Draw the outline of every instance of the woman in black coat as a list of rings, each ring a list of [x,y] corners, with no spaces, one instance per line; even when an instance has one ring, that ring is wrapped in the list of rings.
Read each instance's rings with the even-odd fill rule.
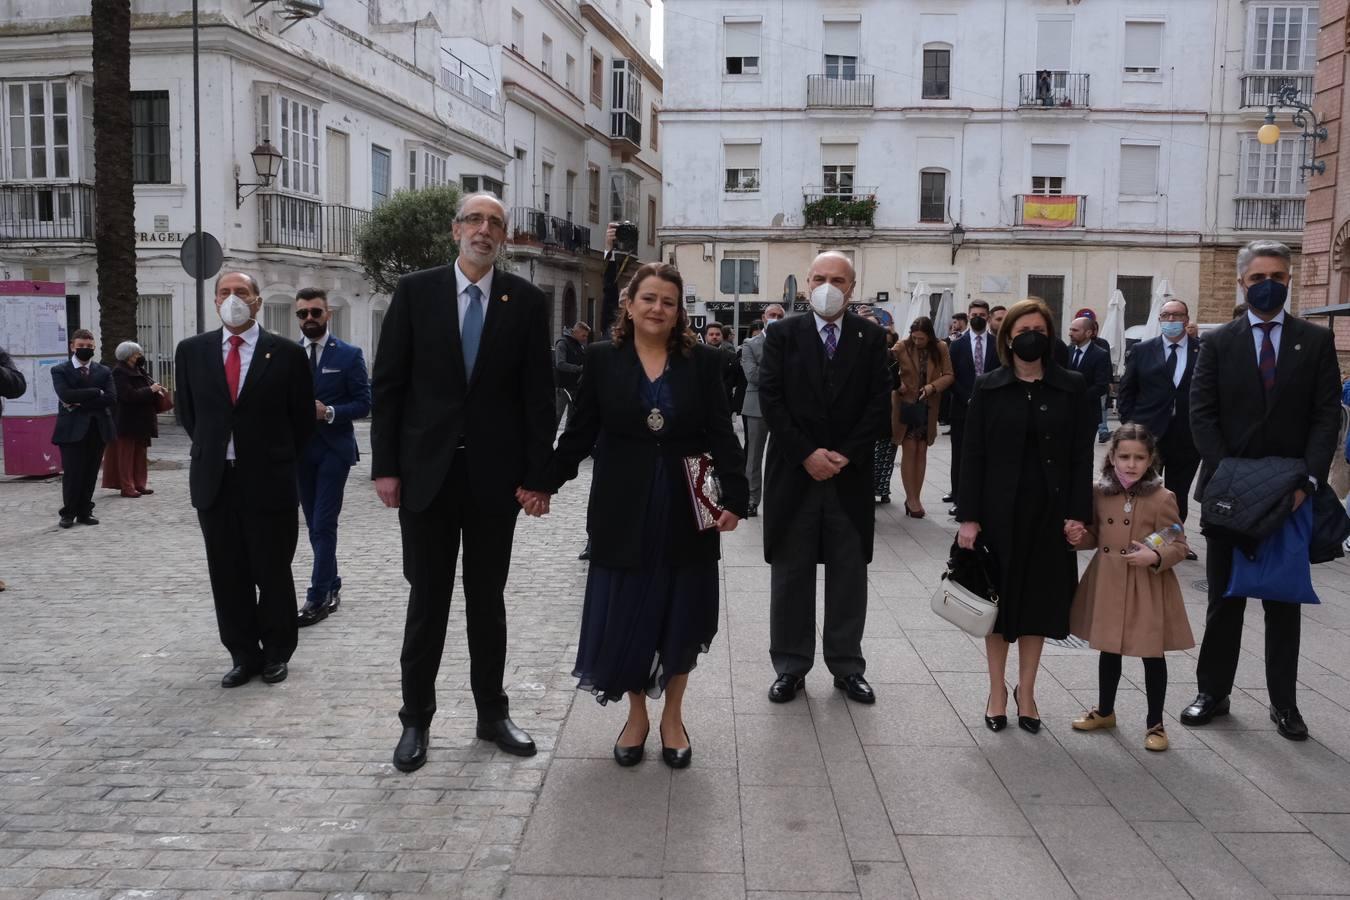
[[[148,488],[147,457],[151,439],[158,437],[157,421],[159,396],[168,392],[165,388],[155,382],[148,372],[142,348],[135,342],[127,341],[120,343],[115,352],[118,362],[112,371],[117,400],[114,416],[116,424],[116,438],[108,447],[104,457],[103,488],[119,489],[123,497],[133,498],[154,493]]]
[[[687,325],[680,274],[673,266],[651,263],[636,270],[610,341],[591,345],[585,358],[576,405],[547,469],[546,483],[552,492],[576,475],[581,460],[592,454],[594,465],[587,520],[591,555],[575,675],[603,703],[628,695],[629,717],[614,747],[615,760],[626,766],[640,762],[649,726],[646,699],[666,694],[660,727],[664,761],[673,768],[688,766],[692,752],[682,716],[682,701],[688,675],[717,632],[719,532],[733,530],[746,511],[748,492],[743,453],[734,433],[722,375],[726,352],[697,344]],[[721,513],[713,529],[699,531],[683,466],[684,458],[710,452],[721,490]]]
[[[1088,398],[1083,377],[1053,362],[1053,316],[1045,303],[1035,299],[1018,302],[1008,312],[996,339],[1002,367],[977,379],[969,405],[957,510],[959,545],[970,550],[980,540],[991,550],[998,568],[999,610],[993,634],[985,638],[991,691],[985,714],[986,725],[994,732],[1006,727],[1007,689],[1004,677],[1009,644],[1016,641],[1019,649],[1019,682],[1013,693],[1018,706],[1019,726],[1035,734],[1040,726],[1034,691],[1044,638],[1064,639],[1069,633],[1069,611],[1078,579],[1076,558],[1068,536],[1077,534],[1092,513],[1093,437],[1100,416]]]

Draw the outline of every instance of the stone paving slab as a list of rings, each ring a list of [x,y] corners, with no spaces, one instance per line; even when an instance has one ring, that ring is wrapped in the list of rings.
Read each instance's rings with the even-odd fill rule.
[[[1194,690],[1194,651],[1171,655],[1167,725],[1174,749],[1162,755],[1143,750],[1142,670],[1127,661],[1119,701],[1121,727],[1109,734],[1075,734],[1067,722],[1095,698],[1096,654],[1048,645],[1037,690],[1043,733],[987,732],[981,721],[987,690],[983,646],[930,614],[927,602],[955,529],[940,503],[949,456],[945,439],[932,448],[923,520],[903,519],[896,504],[879,508],[865,650],[880,701],[870,708],[848,703],[818,658],[805,696],[786,706],[768,703],[768,573],[760,552],[761,521],[751,519],[724,541],[722,630],[692,676],[685,714],[695,751],[691,770],[669,772],[652,735],[643,765],[622,771],[609,758],[625,704],[601,707],[570,678],[586,567],[574,558],[583,538],[587,472],[559,496],[546,520],[521,519],[507,594],[511,639],[507,682],[514,717],[536,737],[541,754],[523,761],[475,740],[461,604],[454,603],[428,766],[408,777],[388,763],[398,732],[398,657],[406,599],[395,516],[376,502],[364,461],[350,478],[340,540],[345,602],[338,615],[304,632],[287,683],[222,691],[217,682],[228,662],[217,641],[199,529],[186,497],[186,440],[170,426],[151,451],[153,496],[131,501],[100,490],[97,528],[56,529],[57,481],[0,478],[0,623],[0,900],[252,897],[285,898],[920,898],[1121,896],[1266,897],[1350,895],[1350,566],[1343,561],[1314,569],[1325,604],[1305,610],[1300,702],[1314,739],[1302,746],[1279,739],[1265,713],[1262,616],[1248,614],[1231,717],[1205,729],[1187,730],[1174,718]],[[1203,560],[1177,569],[1197,636],[1204,627]],[[295,568],[302,586],[310,555],[302,541]]]

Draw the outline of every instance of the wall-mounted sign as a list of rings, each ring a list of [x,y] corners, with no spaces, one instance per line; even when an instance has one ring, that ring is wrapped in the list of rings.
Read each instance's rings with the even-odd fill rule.
[[[155,231],[153,232],[137,232],[136,237],[137,244],[167,244],[180,245],[187,238],[187,233],[166,231]]]
[[[157,232],[167,232],[169,229],[169,217],[166,215],[154,215],[154,230]]]

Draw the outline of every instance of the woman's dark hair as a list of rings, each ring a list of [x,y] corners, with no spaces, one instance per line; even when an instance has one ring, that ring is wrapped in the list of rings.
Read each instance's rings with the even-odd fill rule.
[[[1039,314],[1044,318],[1047,328],[1047,335],[1053,340],[1056,333],[1054,316],[1048,305],[1038,298],[1030,297],[1014,304],[1008,311],[998,333],[997,352],[1002,365],[1011,369],[1014,365],[1011,349],[1012,331],[1018,320],[1028,315]],[[1046,361],[1051,359],[1051,352],[1047,350]]]
[[[909,329],[909,335],[916,331],[923,333],[927,338],[926,350],[931,362],[940,363],[940,351],[937,345],[938,341],[934,329],[932,319],[924,315],[915,319]],[[904,340],[907,348],[912,346],[911,336],[907,336]]]
[[[634,327],[627,305],[635,298],[643,281],[653,276],[677,287],[677,317],[669,338],[668,347],[671,352],[678,352],[687,356],[698,341],[696,336],[689,327],[688,316],[683,303],[683,280],[677,268],[666,263],[652,262],[639,267],[624,289],[619,312],[611,331],[611,339],[617,346],[633,337]]]
[[[1103,475],[1115,479],[1114,466],[1111,459],[1123,441],[1135,441],[1144,445],[1151,456],[1149,467],[1141,477],[1140,482],[1157,477],[1157,458],[1156,439],[1146,426],[1135,423],[1123,423],[1111,434],[1101,470]]]

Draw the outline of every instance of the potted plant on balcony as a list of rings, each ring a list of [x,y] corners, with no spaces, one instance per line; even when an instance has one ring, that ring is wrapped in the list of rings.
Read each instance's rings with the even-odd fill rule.
[[[878,203],[874,197],[825,195],[809,201],[805,204],[804,213],[805,224],[809,226],[857,225],[871,227],[874,222],[875,213]]]

